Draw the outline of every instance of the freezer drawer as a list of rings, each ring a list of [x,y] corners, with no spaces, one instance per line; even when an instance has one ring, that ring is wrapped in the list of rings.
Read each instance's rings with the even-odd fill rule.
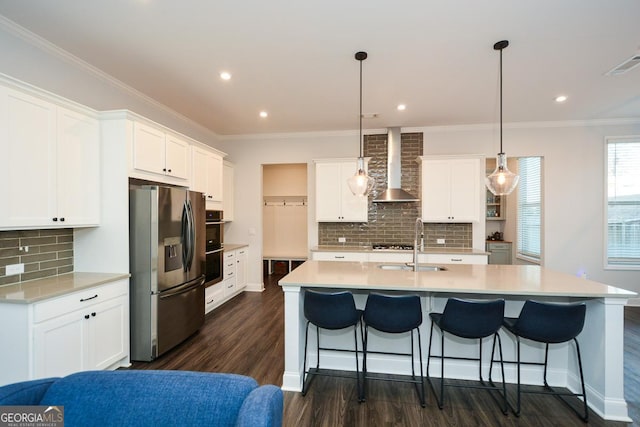
[[[159,294],[151,294],[144,298],[140,296],[131,300],[133,306],[138,303],[138,309],[131,309],[131,359],[138,361],[151,361],[180,343],[196,332],[204,322],[204,313],[202,309],[204,302],[204,275],[195,280],[173,288]]]
[[[153,296],[157,299],[157,340],[155,352],[155,357],[159,356],[177,345],[193,334],[201,327],[204,322],[204,313],[202,309],[204,302],[204,279],[197,282],[197,286],[188,288],[180,292],[166,292],[162,294]]]

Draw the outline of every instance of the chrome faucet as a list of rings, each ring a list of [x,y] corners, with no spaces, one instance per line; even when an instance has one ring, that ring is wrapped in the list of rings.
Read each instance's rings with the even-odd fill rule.
[[[424,224],[419,216],[415,221],[414,230],[414,235],[413,258],[413,271],[418,271],[418,257],[419,235],[420,237],[420,243],[424,234]]]

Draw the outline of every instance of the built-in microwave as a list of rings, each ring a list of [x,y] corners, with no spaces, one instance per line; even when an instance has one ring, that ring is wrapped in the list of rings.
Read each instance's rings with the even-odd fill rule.
[[[205,274],[206,286],[210,286],[221,281],[223,277],[223,236],[224,230],[223,211],[217,210],[206,210],[206,265]]]

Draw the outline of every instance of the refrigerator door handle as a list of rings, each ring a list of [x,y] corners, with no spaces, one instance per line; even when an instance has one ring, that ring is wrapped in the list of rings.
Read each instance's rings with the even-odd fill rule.
[[[189,203],[186,199],[183,206],[182,219],[182,240],[183,244],[182,249],[183,267],[185,272],[190,270],[191,265],[192,253],[192,244],[191,238],[192,234],[191,231],[192,227],[191,220],[192,218],[190,214]]]
[[[190,200],[187,200],[187,204],[189,221],[189,226],[188,230],[189,234],[189,248],[188,261],[187,259],[188,265],[188,270],[190,270],[193,264],[193,260],[195,255],[195,222],[192,205]]]
[[[204,276],[201,276],[196,279],[176,288],[158,294],[159,298],[163,299],[168,298],[182,294],[188,292],[201,286],[204,284],[205,278]]]

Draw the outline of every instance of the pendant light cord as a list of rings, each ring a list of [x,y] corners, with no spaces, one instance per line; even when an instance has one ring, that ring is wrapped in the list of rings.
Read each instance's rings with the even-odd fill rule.
[[[364,60],[359,60],[360,66],[360,86],[359,91],[360,89],[359,100],[359,129],[360,149],[360,157],[363,158],[363,149],[362,126],[362,73],[362,61]]]
[[[503,154],[503,97],[503,85],[502,68],[503,70],[502,61],[502,54],[503,50],[501,47],[500,52],[500,70],[499,74],[500,78],[499,86],[500,90],[500,154]]]

